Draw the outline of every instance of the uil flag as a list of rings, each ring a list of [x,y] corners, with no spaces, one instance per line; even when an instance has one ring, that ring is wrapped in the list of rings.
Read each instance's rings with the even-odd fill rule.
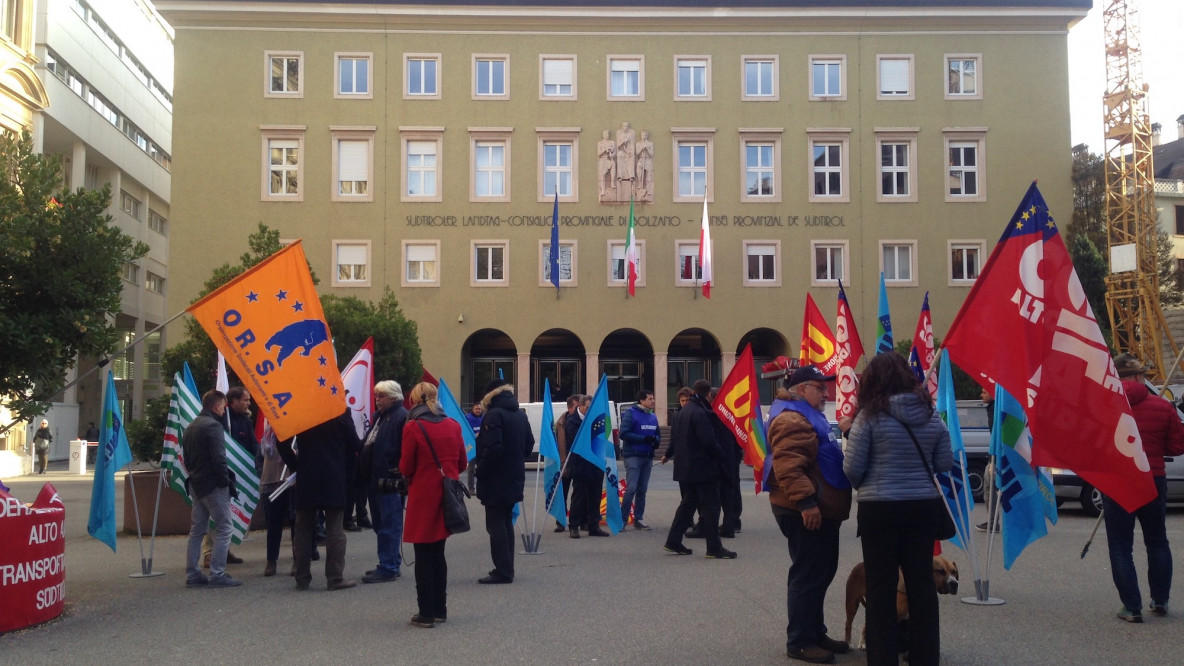
[[[998,469],[995,480],[999,493],[1002,512],[1003,560],[1005,569],[1009,569],[1025,547],[1047,534],[1046,519],[1055,524],[1057,519],[1054,489],[1047,469],[1035,467],[1031,464],[1034,448],[1025,413],[1020,404],[1000,385],[996,385],[994,421],[997,425],[992,429],[991,452],[997,461]]]
[[[701,272],[702,290],[704,297],[709,298],[713,279],[712,268],[712,254],[706,193],[704,197],[698,260]]]
[[[950,509],[957,528],[957,534],[950,540],[952,544],[969,552],[963,537],[969,533],[970,524],[969,513],[974,507],[974,501],[966,477],[967,461],[965,449],[962,438],[948,353],[943,349],[941,353],[938,388],[936,400],[936,411],[945,423],[949,432],[953,457],[953,465],[949,471],[936,475],[946,502]]]
[[[108,372],[108,379],[103,399],[100,435],[100,446],[96,460],[87,530],[90,535],[104,542],[115,552],[116,548],[115,486],[114,473],[130,463],[132,458],[121,415],[112,372]]]
[[[723,383],[711,408],[733,434],[738,445],[744,451],[744,463],[753,467],[756,493],[761,493],[765,465],[769,454],[760,401],[755,365],[750,342],[742,352],[736,363]]]
[[[635,285],[639,276],[639,260],[638,249],[635,236],[634,203],[631,197],[630,206],[630,211],[627,235],[625,254],[625,264],[628,296],[635,296]]]
[[[836,326],[835,331],[837,352],[839,359],[836,387],[836,418],[854,418],[856,407],[855,397],[857,386],[857,377],[855,368],[859,360],[865,353],[842,285],[840,280],[839,287]]]
[[[839,363],[834,336],[829,326],[814,302],[811,295],[807,294],[806,299],[799,359],[801,365],[814,364],[826,375],[836,374]]]
[[[558,295],[560,278],[559,263],[559,215],[558,186],[556,188],[551,229],[551,235],[548,256],[548,262],[550,273],[550,281],[555,286]]]
[[[374,377],[373,360],[373,338],[369,337],[362,346],[341,374],[343,385],[346,392],[346,403],[359,438],[363,438],[372,421],[374,407],[373,396]]]
[[[300,241],[296,241],[188,308],[248,388],[252,396],[280,439],[286,439],[337,416],[345,410],[345,395],[330,334]]]
[[[1039,190],[1032,183],[955,318],[943,343],[955,363],[973,376],[987,376],[1013,396],[1020,396],[1033,436],[1032,463],[1039,466],[1068,468],[1131,512],[1157,496],[1138,429],[1103,338],[1062,239]]]
[[[913,372],[921,382],[925,382],[925,377],[932,365],[935,353],[932,328],[932,322],[927,290],[925,295],[922,308],[912,342],[909,358],[909,364]],[[936,374],[929,374],[929,380],[926,384],[926,388],[932,397],[936,398],[938,385]]]
[[[462,408],[455,398],[445,381],[441,379],[438,384],[438,401],[446,416],[457,422],[461,427],[461,432],[467,456],[467,460],[472,461],[476,453],[476,442],[472,427],[469,423]]]
[[[880,272],[879,301],[877,324],[876,354],[888,352],[893,350],[893,338],[889,307],[883,272]]]
[[[623,520],[621,515],[615,452],[611,439],[612,427],[607,395],[607,377],[602,375],[597,390],[571,447],[570,453],[577,454],[605,471],[605,520],[612,534],[618,533],[623,526]]]
[[[554,517],[560,525],[567,527],[566,505],[562,490],[561,465],[557,443],[553,426],[554,422],[549,379],[546,379],[543,393],[544,399],[541,423],[539,451],[544,460],[543,483],[545,490],[545,504],[547,512]]]

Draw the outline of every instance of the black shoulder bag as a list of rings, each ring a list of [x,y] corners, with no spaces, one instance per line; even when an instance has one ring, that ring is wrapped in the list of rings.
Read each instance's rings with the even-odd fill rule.
[[[957,535],[957,528],[947,503],[942,495],[940,487],[928,460],[925,456],[914,433],[908,424],[898,420],[906,430],[912,440],[929,476],[933,480],[939,491],[939,497],[934,500],[940,516],[937,527],[937,539],[942,540],[948,540]]]
[[[442,476],[443,491],[441,503],[443,511],[444,524],[450,534],[459,534],[470,530],[470,524],[465,499],[471,496],[465,485],[458,480],[447,477],[444,471],[432,444],[431,440],[421,422],[416,419],[416,424],[423,434],[425,441]]]

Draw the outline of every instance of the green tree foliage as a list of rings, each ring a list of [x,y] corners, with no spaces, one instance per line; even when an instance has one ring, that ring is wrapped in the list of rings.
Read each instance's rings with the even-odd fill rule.
[[[1105,213],[1104,161],[1102,156],[1089,152],[1087,144],[1079,144],[1073,147],[1072,181],[1074,206],[1071,223],[1066,231],[1068,245],[1073,237],[1085,235],[1099,251],[1103,251],[1108,247]]]
[[[49,403],[66,384],[66,374],[79,357],[106,356],[118,341],[113,317],[120,311],[123,267],[146,254],[149,248],[121,231],[105,211],[110,201],[110,189],[66,191],[59,157],[34,153],[29,133],[20,136],[0,136],[0,252],[0,369],[0,395],[19,422],[44,413]]]
[[[1068,240],[1068,250],[1082,286],[1108,346],[1112,343],[1112,334],[1105,302],[1106,285],[1105,278],[1108,272],[1108,266],[1100,251],[1086,234],[1075,234]]]
[[[954,382],[955,400],[962,400],[979,399],[981,387],[973,378],[955,364],[951,363],[952,375]],[[912,346],[912,338],[908,339],[897,339],[893,350],[908,360]],[[935,348],[939,347],[941,343],[940,339],[935,335],[934,340]],[[934,372],[939,372],[940,368]]]
[[[423,370],[417,334],[417,324],[404,316],[392,291],[388,287],[378,304],[352,297],[341,297],[330,295],[322,297],[322,305],[333,336],[339,364],[348,362],[369,336],[373,336],[375,353],[374,368],[376,381],[384,379],[395,379],[407,390],[421,379]]]

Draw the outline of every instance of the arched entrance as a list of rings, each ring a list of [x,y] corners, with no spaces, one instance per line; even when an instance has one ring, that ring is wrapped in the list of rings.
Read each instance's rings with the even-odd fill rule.
[[[667,409],[670,413],[678,406],[677,393],[680,388],[692,385],[697,379],[705,379],[717,386],[722,379],[721,370],[721,350],[715,337],[704,329],[693,328],[683,330],[674,337],[668,346],[667,371]]]
[[[574,393],[583,393],[586,355],[583,343],[576,335],[567,329],[556,328],[547,330],[536,338],[531,348],[530,402],[542,402],[548,399],[543,394],[545,380],[549,380],[551,393],[549,400],[553,402],[563,402]]]
[[[517,374],[517,354],[515,345],[508,335],[498,329],[482,329],[475,332],[467,338],[462,347],[462,367],[467,370],[461,382],[460,393],[456,397],[466,409],[483,397],[482,391],[489,381],[499,376],[514,384]]]
[[[761,367],[778,356],[797,356],[790,349],[788,342],[780,332],[770,328],[759,328],[751,330],[741,337],[736,352],[738,358],[746,345],[751,343],[754,362],[758,378],[760,377]],[[777,380],[759,380],[758,384],[761,403],[767,405],[771,404],[776,390]]]
[[[640,332],[634,329],[619,329],[609,334],[601,344],[599,355],[600,373],[606,376],[608,399],[620,405],[635,402],[638,394],[642,389],[654,390],[653,348],[649,340]]]

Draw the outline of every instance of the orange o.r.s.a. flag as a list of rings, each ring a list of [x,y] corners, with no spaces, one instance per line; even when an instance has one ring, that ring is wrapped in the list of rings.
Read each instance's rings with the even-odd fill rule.
[[[188,310],[198,321],[247,388],[279,439],[286,439],[343,413],[346,407],[344,390],[331,337],[300,241],[296,241],[225,285],[191,305]]]

